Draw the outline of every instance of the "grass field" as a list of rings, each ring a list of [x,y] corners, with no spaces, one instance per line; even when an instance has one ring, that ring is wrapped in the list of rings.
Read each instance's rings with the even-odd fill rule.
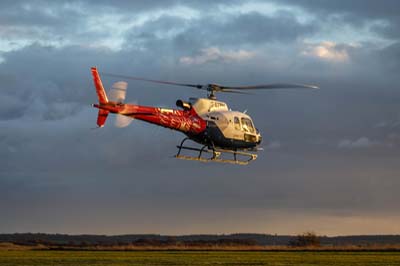
[[[327,266],[331,265],[356,266],[400,266],[400,252],[215,252],[197,251],[193,252],[185,251],[178,251],[174,252],[166,251],[132,251],[128,252],[82,251],[28,251],[0,251],[0,266],[29,266],[33,265],[37,266],[58,265],[84,266],[89,265],[93,266],[108,265],[140,265],[145,266],[150,265],[154,266],[159,265],[274,265],[278,266],[293,265],[320,265]]]

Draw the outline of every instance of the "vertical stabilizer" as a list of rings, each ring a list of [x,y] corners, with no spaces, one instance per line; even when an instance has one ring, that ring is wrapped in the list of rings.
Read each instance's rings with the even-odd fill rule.
[[[98,98],[100,104],[106,104],[108,101],[108,99],[105,91],[101,80],[96,67],[92,67],[91,70],[95,86],[96,91]]]
[[[109,113],[109,111],[107,110],[101,109],[101,105],[103,104],[107,104],[108,103],[108,99],[101,80],[96,67],[92,67],[91,70],[98,99],[99,105],[92,105],[100,109],[98,111],[97,124],[100,128],[104,126]]]

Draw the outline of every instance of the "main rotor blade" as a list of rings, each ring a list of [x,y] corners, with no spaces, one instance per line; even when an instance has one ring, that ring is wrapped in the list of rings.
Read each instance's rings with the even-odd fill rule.
[[[232,89],[223,89],[220,91],[217,92],[231,93],[242,94],[251,95],[252,93],[240,91]]]
[[[204,86],[203,85],[197,84],[177,83],[179,82],[166,81],[149,79],[139,77],[129,76],[122,75],[109,73],[101,72],[100,74],[107,76],[120,78],[134,80],[143,81],[161,84],[173,85],[180,86],[193,87],[199,89],[200,89]]]
[[[220,87],[222,91],[229,90],[243,90],[262,89],[290,89],[294,88],[309,89],[319,89],[319,87],[314,85],[300,84],[280,83],[277,83],[273,84],[256,85],[250,86],[231,86],[233,87],[227,86],[220,86]]]

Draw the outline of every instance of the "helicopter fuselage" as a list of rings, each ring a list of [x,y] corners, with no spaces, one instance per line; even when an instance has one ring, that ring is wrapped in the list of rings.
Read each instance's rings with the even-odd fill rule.
[[[251,119],[247,114],[240,112],[228,110],[226,103],[214,100],[202,98],[190,98],[189,102],[178,100],[176,104],[184,110],[173,109],[109,102],[102,104],[94,104],[93,106],[98,108],[104,112],[109,112],[127,116],[157,125],[179,131],[185,134],[191,139],[201,144],[233,150],[248,149],[255,148],[261,141],[261,136],[257,129],[255,128]],[[102,126],[102,117],[99,113],[98,121],[98,125]]]

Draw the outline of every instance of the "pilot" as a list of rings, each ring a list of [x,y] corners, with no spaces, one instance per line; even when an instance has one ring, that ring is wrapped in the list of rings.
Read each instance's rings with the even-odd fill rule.
[[[243,122],[242,127],[245,132],[249,132],[249,131],[248,127],[246,123],[244,123]]]

